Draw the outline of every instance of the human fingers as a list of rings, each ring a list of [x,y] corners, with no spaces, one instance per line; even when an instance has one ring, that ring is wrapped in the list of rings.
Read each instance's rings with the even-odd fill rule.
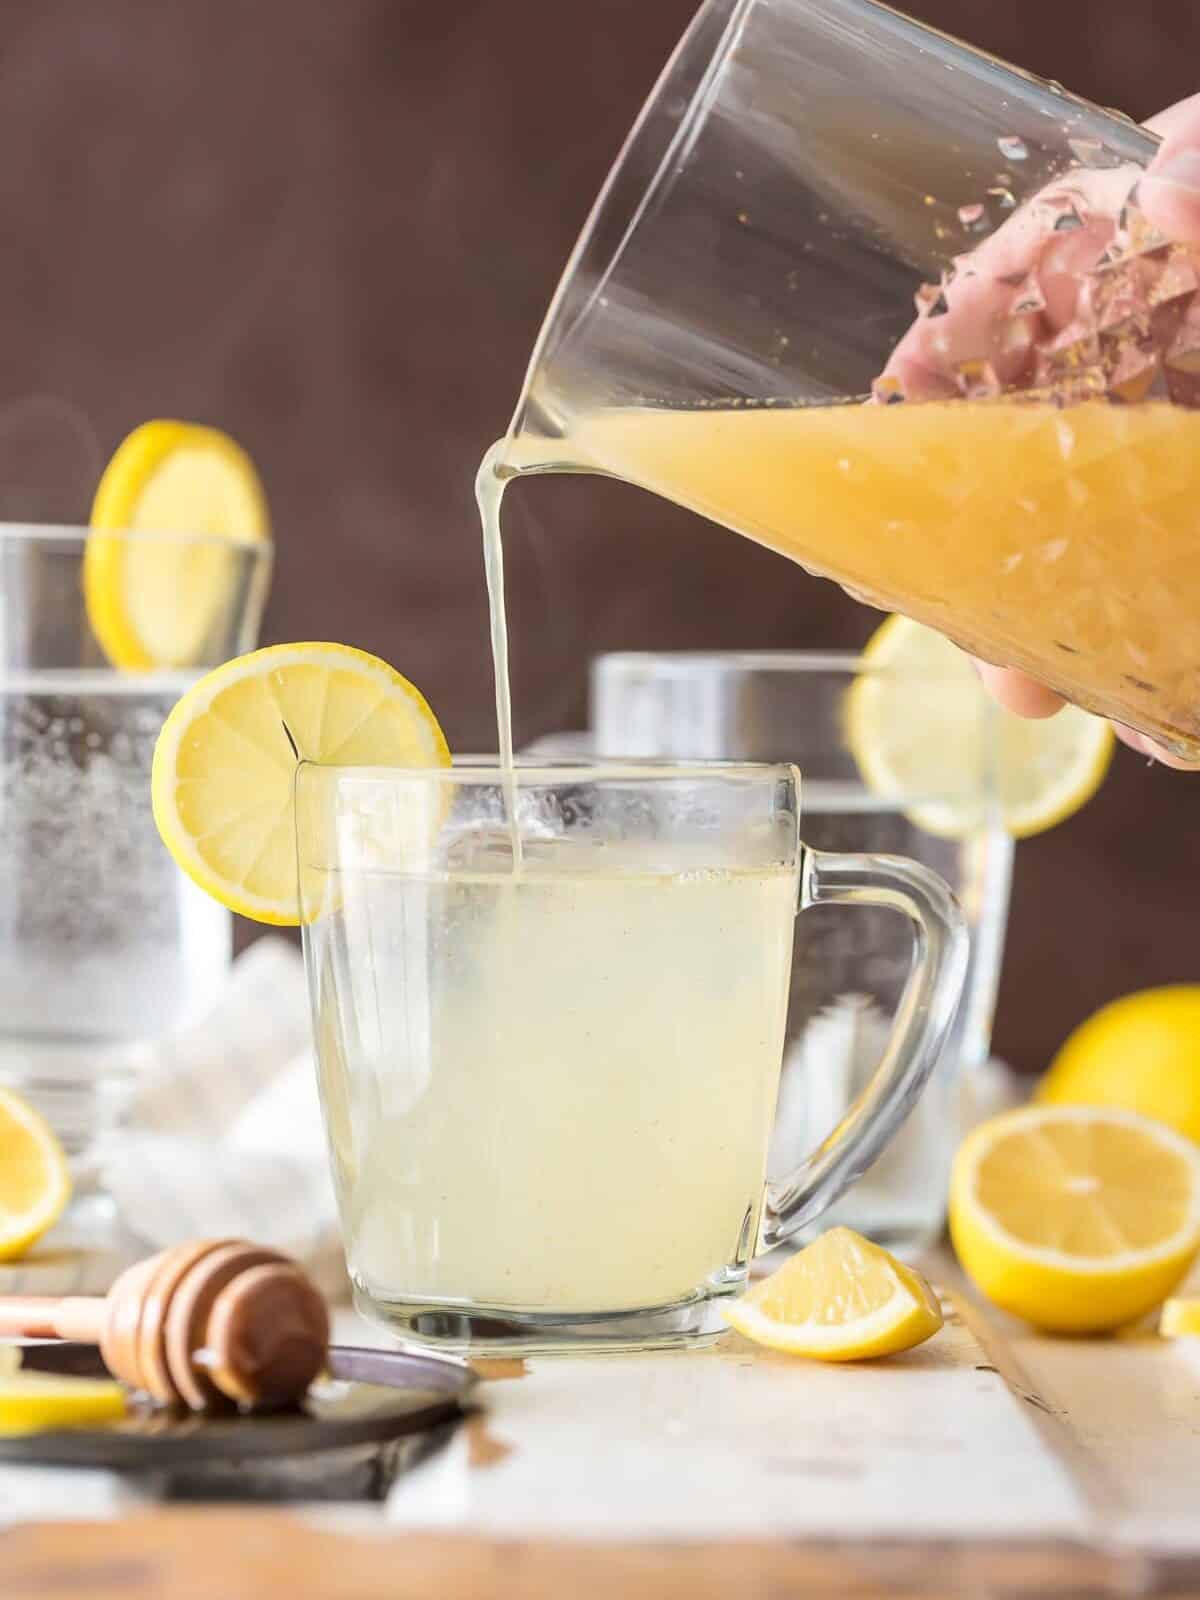
[[[1186,771],[1200,771],[1200,762],[1191,762],[1175,756],[1146,736],[1119,724],[1113,724],[1114,731],[1118,739],[1129,748],[1153,761],[1175,770]]]
[[[1065,703],[1062,697],[1043,684],[1014,669],[1004,668],[981,662],[975,662],[976,668],[986,688],[1004,708],[1024,717],[1042,719],[1052,716],[1058,712]]]

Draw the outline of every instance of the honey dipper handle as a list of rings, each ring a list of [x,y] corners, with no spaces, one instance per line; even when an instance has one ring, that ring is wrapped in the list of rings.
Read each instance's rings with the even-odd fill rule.
[[[106,1302],[100,1298],[70,1297],[0,1297],[0,1335],[30,1338],[62,1338],[93,1344],[99,1343],[104,1322]]]

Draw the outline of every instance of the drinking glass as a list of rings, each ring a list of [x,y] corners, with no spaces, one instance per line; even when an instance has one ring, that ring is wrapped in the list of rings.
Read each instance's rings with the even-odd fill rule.
[[[789,765],[518,767],[508,783],[492,765],[415,771],[301,767],[297,782],[297,837],[302,917],[326,1128],[350,1273],[360,1309],[397,1332],[439,1346],[545,1351],[705,1341],[723,1330],[718,1301],[742,1287],[751,1258],[809,1222],[857,1178],[897,1129],[932,1069],[957,1010],[966,958],[963,920],[946,886],[929,868],[897,857],[814,851],[799,841],[801,776]],[[832,904],[896,907],[907,919],[915,953],[895,1029],[870,1084],[837,1129],[770,1183],[763,1183],[783,1046],[795,911]],[[515,867],[510,825],[520,832],[521,858]]]
[[[856,684],[875,675],[904,679],[904,669],[843,653],[783,652],[611,653],[592,662],[591,740],[597,759],[641,758],[794,761],[804,773],[804,833],[819,850],[899,854],[919,860],[949,883],[963,909],[971,939],[963,1005],[922,1096],[886,1151],[824,1219],[844,1223],[905,1254],[915,1254],[941,1234],[950,1162],[986,1069],[1007,917],[1013,845],[1002,824],[995,779],[998,711],[981,691],[975,724],[954,729],[962,748],[963,787],[955,792],[876,791],[865,786],[847,739],[846,703]],[[877,1065],[910,968],[910,942],[902,918],[883,906],[850,917],[838,906],[819,908],[797,925],[771,1171],[785,1170],[798,1152],[832,1132],[849,1111]],[[902,684],[915,717],[941,701],[938,684],[924,671]]]
[[[170,636],[180,586],[199,561],[209,587],[220,563],[228,570],[203,632],[189,636],[189,668],[131,672],[112,667],[95,638],[84,600],[85,528],[0,523],[0,1079],[42,1108],[82,1173],[95,1143],[125,1112],[148,1045],[211,1003],[231,957],[231,917],[178,870],[160,841],[151,812],[150,767],[157,736],[165,715],[198,673],[254,645],[269,578],[270,546],[180,535],[104,533],[105,553],[115,571],[155,546],[149,562],[159,577],[157,635]]]
[[[496,472],[595,471],[638,483],[778,550],[882,606],[930,623],[982,657],[1026,669],[1079,703],[1200,758],[1200,418],[1187,408],[1200,400],[1200,254],[1177,247],[1150,223],[1134,184],[1159,144],[1147,130],[869,0],[705,0],[653,91],[596,203],[548,310]],[[1065,328],[1065,285],[1079,295]]]

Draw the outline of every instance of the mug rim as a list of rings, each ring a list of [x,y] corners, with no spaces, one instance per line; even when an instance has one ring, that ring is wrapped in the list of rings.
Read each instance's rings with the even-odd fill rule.
[[[576,760],[547,760],[525,761],[518,757],[511,768],[518,789],[567,784],[579,787],[609,782],[654,784],[672,782],[737,781],[747,783],[801,782],[801,771],[795,764],[786,762],[680,761],[650,758],[606,759],[583,762]],[[297,763],[296,776],[309,771],[328,773],[338,782],[357,780],[491,786],[504,784],[505,772],[498,756],[473,755],[459,763],[434,767],[359,766],[321,763],[305,759]]]

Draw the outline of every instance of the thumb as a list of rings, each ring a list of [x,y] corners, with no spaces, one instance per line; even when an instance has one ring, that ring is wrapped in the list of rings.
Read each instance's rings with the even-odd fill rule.
[[[1164,140],[1160,150],[1138,186],[1138,203],[1150,222],[1174,241],[1200,245],[1200,95],[1195,95],[1174,105],[1150,120],[1146,126]]]
[[[1149,222],[1174,242],[1200,246],[1200,145],[1180,148],[1159,158],[1137,184],[1137,202]]]

